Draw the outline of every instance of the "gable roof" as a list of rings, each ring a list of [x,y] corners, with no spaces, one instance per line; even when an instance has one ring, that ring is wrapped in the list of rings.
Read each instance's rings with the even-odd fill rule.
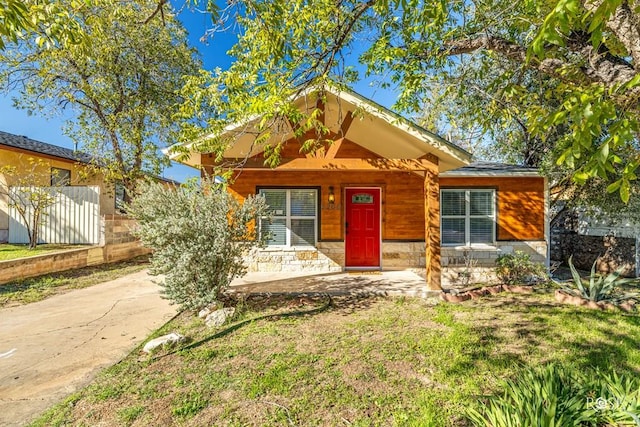
[[[72,150],[62,147],[50,144],[22,136],[0,131],[0,145],[41,154],[82,163],[91,163],[94,159],[94,157],[86,153]]]
[[[539,170],[535,167],[515,165],[503,163],[478,161],[459,168],[448,171],[441,174],[442,177],[461,177],[484,176],[494,176],[498,177],[503,176],[541,176]]]
[[[349,114],[353,114],[345,138],[359,145],[382,158],[395,159],[418,159],[427,155],[435,155],[439,160],[439,171],[444,171],[460,167],[470,162],[471,154],[440,136],[421,127],[409,120],[378,104],[350,90],[339,89],[331,86],[325,86],[326,99],[323,116],[325,125],[336,134],[340,134],[342,125]],[[256,132],[251,132],[253,125],[261,119],[256,115],[245,122],[227,126],[225,133],[235,137],[234,143],[223,153],[225,158],[246,158],[255,156],[263,152],[264,147],[254,145]],[[312,87],[302,92],[293,102],[302,112],[309,112],[316,107],[316,98],[311,96],[319,90]],[[268,143],[274,145],[294,138],[293,131],[288,128],[288,134],[273,135]],[[202,163],[202,155],[192,151],[185,163],[192,165]]]

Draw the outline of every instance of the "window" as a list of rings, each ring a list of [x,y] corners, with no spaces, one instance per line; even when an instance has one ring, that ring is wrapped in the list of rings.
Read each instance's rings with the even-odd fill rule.
[[[441,234],[442,244],[453,245],[493,244],[495,240],[495,190],[441,190]]]
[[[124,185],[121,181],[117,181],[114,185],[114,190],[115,208],[117,212],[125,213],[126,192]]]
[[[71,181],[71,171],[66,169],[51,167],[51,186],[69,186]]]
[[[315,246],[317,239],[317,190],[313,189],[260,189],[259,194],[265,197],[266,202],[270,209],[271,219],[261,219],[261,230],[269,234],[268,246]]]

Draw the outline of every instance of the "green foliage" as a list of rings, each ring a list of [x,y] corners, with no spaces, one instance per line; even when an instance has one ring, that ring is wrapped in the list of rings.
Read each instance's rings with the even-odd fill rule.
[[[535,282],[546,281],[548,278],[546,267],[542,264],[531,261],[530,255],[521,251],[516,251],[512,254],[502,254],[497,257],[495,270],[498,277],[502,283],[511,285],[512,284],[532,283]]]
[[[597,370],[576,371],[554,363],[540,368],[531,368],[520,371],[514,379],[503,381],[503,394],[490,397],[477,408],[469,408],[468,415],[474,426],[498,427],[517,426],[586,426],[619,425],[630,426],[640,424],[640,383],[637,378],[617,374],[613,372],[604,373]]]
[[[245,124],[251,119],[259,121],[254,137],[257,145],[263,145],[267,164],[273,165],[278,161],[280,141],[269,137],[271,132],[290,132],[290,123],[301,124],[294,130],[302,135],[306,130],[315,129],[322,135],[327,128],[314,117],[314,108],[301,112],[291,106],[291,98],[310,87],[321,86],[331,81],[347,86],[366,77],[385,88],[392,87],[399,91],[396,108],[413,114],[435,109],[425,122],[428,127],[455,131],[469,149],[483,144],[487,137],[495,139],[496,152],[538,167],[545,163],[562,170],[563,178],[572,175],[577,186],[596,179],[626,203],[632,199],[637,184],[640,76],[640,34],[623,30],[636,26],[638,10],[621,1],[525,0],[516,6],[509,0],[427,2],[422,0],[358,1],[331,1],[279,0],[267,2],[239,0],[217,10],[215,24],[210,34],[226,28],[240,28],[238,42],[229,52],[237,59],[228,70],[217,70],[189,81],[185,91],[184,117],[210,118],[207,129],[218,136],[228,122]],[[196,145],[220,154],[229,141],[213,138]],[[185,130],[184,141],[191,141],[203,131],[197,128]],[[444,109],[453,106],[456,110],[448,114]]]
[[[12,90],[17,94],[14,102],[18,107],[48,115],[55,115],[71,109],[74,116],[66,122],[65,132],[84,150],[98,159],[95,166],[103,171],[109,180],[121,180],[131,193],[138,179],[146,172],[157,174],[169,161],[157,150],[174,142],[179,123],[175,115],[182,100],[179,94],[185,77],[197,74],[200,65],[187,41],[186,32],[168,9],[163,12],[163,19],[149,19],[158,8],[168,8],[164,1],[144,0],[123,2],[111,0],[92,0],[75,9],[76,0],[57,0],[55,5],[69,11],[75,11],[73,20],[82,29],[85,39],[82,43],[64,45],[44,46],[37,39],[27,38],[7,47],[0,55],[0,82],[5,89]]]
[[[83,39],[83,33],[79,24],[74,18],[75,11],[86,5],[86,1],[73,1],[65,3],[58,1],[39,1],[5,0],[0,8],[0,50],[4,49],[6,40],[14,43],[26,37],[34,36],[37,44],[41,46],[51,47],[55,45],[66,45],[80,43]]]
[[[264,240],[257,226],[257,219],[266,214],[266,205],[263,198],[248,196],[242,204],[221,184],[204,179],[201,186],[192,182],[176,188],[154,183],[146,183],[141,186],[139,193],[128,207],[128,213],[138,221],[138,225],[132,233],[140,238],[143,244],[153,250],[150,270],[153,275],[165,275],[163,284],[165,297],[178,304],[184,309],[198,309],[218,300],[233,278],[244,275],[246,268],[242,260],[248,251],[263,244]]]
[[[572,256],[568,261],[573,279],[571,285],[561,284],[563,289],[570,293],[595,302],[602,301],[617,303],[626,299],[633,298],[633,295],[626,295],[621,292],[620,286],[629,283],[635,282],[637,279],[628,279],[620,277],[623,268],[621,268],[612,273],[605,275],[596,272],[596,267],[598,260],[594,261],[588,279],[582,278],[572,262]]]
[[[201,393],[190,393],[190,394],[176,398],[172,407],[172,414],[177,417],[184,419],[192,417],[208,406],[209,402]]]

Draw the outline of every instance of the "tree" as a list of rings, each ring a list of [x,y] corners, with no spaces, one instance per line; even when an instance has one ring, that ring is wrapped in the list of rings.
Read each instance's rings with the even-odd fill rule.
[[[15,102],[20,107],[53,115],[65,108],[72,108],[77,115],[67,123],[66,134],[101,162],[94,165],[104,171],[107,179],[121,180],[129,192],[133,192],[137,182],[146,172],[157,173],[169,161],[159,153],[159,148],[173,142],[175,132],[179,126],[174,116],[181,101],[179,93],[186,75],[197,75],[199,64],[187,43],[185,31],[169,11],[162,11],[162,19],[152,19],[158,7],[166,8],[165,2],[150,0],[131,1],[93,0],[76,11],[75,18],[86,37],[86,42],[61,46],[44,46],[36,39],[26,39],[4,50],[0,57],[0,76],[7,89],[18,91],[19,95]],[[56,4],[73,6],[73,0],[56,2]]]
[[[242,276],[246,270],[242,257],[253,248],[263,246],[264,239],[257,226],[259,218],[266,215],[266,205],[262,197],[249,197],[241,204],[226,189],[224,185],[205,179],[200,187],[194,181],[174,189],[158,183],[145,183],[139,189],[139,193],[127,208],[129,214],[137,220],[138,226],[132,231],[145,246],[153,250],[150,272],[155,275],[164,274],[164,296],[185,309],[198,309],[218,300],[233,278]]]
[[[15,209],[26,228],[29,238],[29,249],[36,249],[39,239],[40,227],[46,224],[47,209],[55,204],[60,188],[66,183],[52,177],[48,163],[40,159],[29,158],[24,166],[19,169],[14,166],[5,166],[0,169],[0,175],[4,175],[5,181],[0,181],[0,195],[7,199],[7,207]],[[51,186],[42,186],[43,182],[51,181]]]
[[[434,82],[445,83],[440,94],[458,97],[460,105],[477,95],[479,90],[463,85],[453,90],[470,62],[476,62],[485,75],[478,89],[486,93],[510,93],[526,130],[524,142],[546,142],[551,135],[556,161],[569,167],[577,184],[596,178],[610,182],[606,188],[628,202],[640,160],[638,147],[640,78],[640,15],[633,0],[525,0],[519,3],[508,0],[451,0],[436,2],[409,0],[364,1],[360,0],[331,1],[277,0],[265,2],[238,0],[218,12],[220,28],[239,28],[239,41],[230,52],[238,59],[228,70],[213,73],[208,89],[201,92],[210,98],[209,104],[226,113],[210,121],[212,132],[220,132],[226,119],[241,122],[254,115],[264,116],[256,136],[257,144],[265,141],[268,128],[278,121],[304,124],[300,132],[314,127],[323,130],[312,112],[303,117],[291,108],[289,99],[307,87],[332,81],[347,85],[362,77],[350,56],[356,54],[367,75],[381,76],[381,85],[396,85],[400,94],[396,107],[408,113],[417,114],[434,99]],[[184,111],[195,115],[202,105],[201,98],[192,96]],[[525,75],[544,83],[537,87],[543,91],[530,93]],[[206,148],[221,151],[228,142],[213,138]],[[491,126],[497,133],[512,125],[498,121]],[[278,148],[268,147],[267,153],[277,158]],[[192,88],[207,86],[195,79]]]

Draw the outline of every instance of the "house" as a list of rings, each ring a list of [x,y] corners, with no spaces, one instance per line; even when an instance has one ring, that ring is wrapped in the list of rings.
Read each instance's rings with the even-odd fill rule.
[[[290,125],[288,136],[274,135],[266,144],[274,145],[283,140],[280,163],[274,168],[265,165],[264,145],[255,144],[256,134],[249,123],[227,128],[228,135],[233,141],[226,150],[221,161],[210,153],[191,152],[186,164],[203,167],[203,173],[212,174],[214,166],[226,163],[236,165],[227,188],[241,199],[252,194],[262,194],[271,208],[272,218],[262,220],[260,226],[271,235],[268,246],[249,257],[249,269],[253,271],[307,271],[322,272],[376,269],[423,269],[430,289],[440,289],[443,280],[450,280],[441,268],[453,269],[460,266],[466,253],[481,261],[474,268],[486,267],[501,253],[522,249],[528,250],[540,261],[547,260],[546,182],[532,170],[497,165],[471,164],[471,155],[457,146],[355,93],[328,88],[322,98],[310,90],[294,102],[301,111],[320,111],[320,120],[331,132],[322,138],[331,140],[310,153],[301,151],[303,141],[315,135],[295,138]]]
[[[39,186],[54,186],[63,187],[69,190],[78,190],[91,187],[91,192],[95,195],[96,203],[95,209],[91,216],[97,219],[118,216],[124,199],[124,189],[121,185],[108,183],[97,169],[91,166],[95,161],[91,155],[5,132],[0,131],[0,191],[0,213],[0,242],[7,242],[9,235],[10,214],[6,189],[16,185],[24,177],[29,184]],[[58,241],[54,243],[99,243],[100,223],[98,222],[89,232],[92,241]],[[79,225],[70,223],[75,221],[74,217],[65,222],[67,231]],[[61,232],[56,234],[77,238],[78,232]],[[2,173],[5,167],[14,167],[17,173]],[[67,200],[80,197],[73,193]],[[161,178],[155,178],[163,181],[172,182]],[[88,222],[83,219],[83,226]]]

